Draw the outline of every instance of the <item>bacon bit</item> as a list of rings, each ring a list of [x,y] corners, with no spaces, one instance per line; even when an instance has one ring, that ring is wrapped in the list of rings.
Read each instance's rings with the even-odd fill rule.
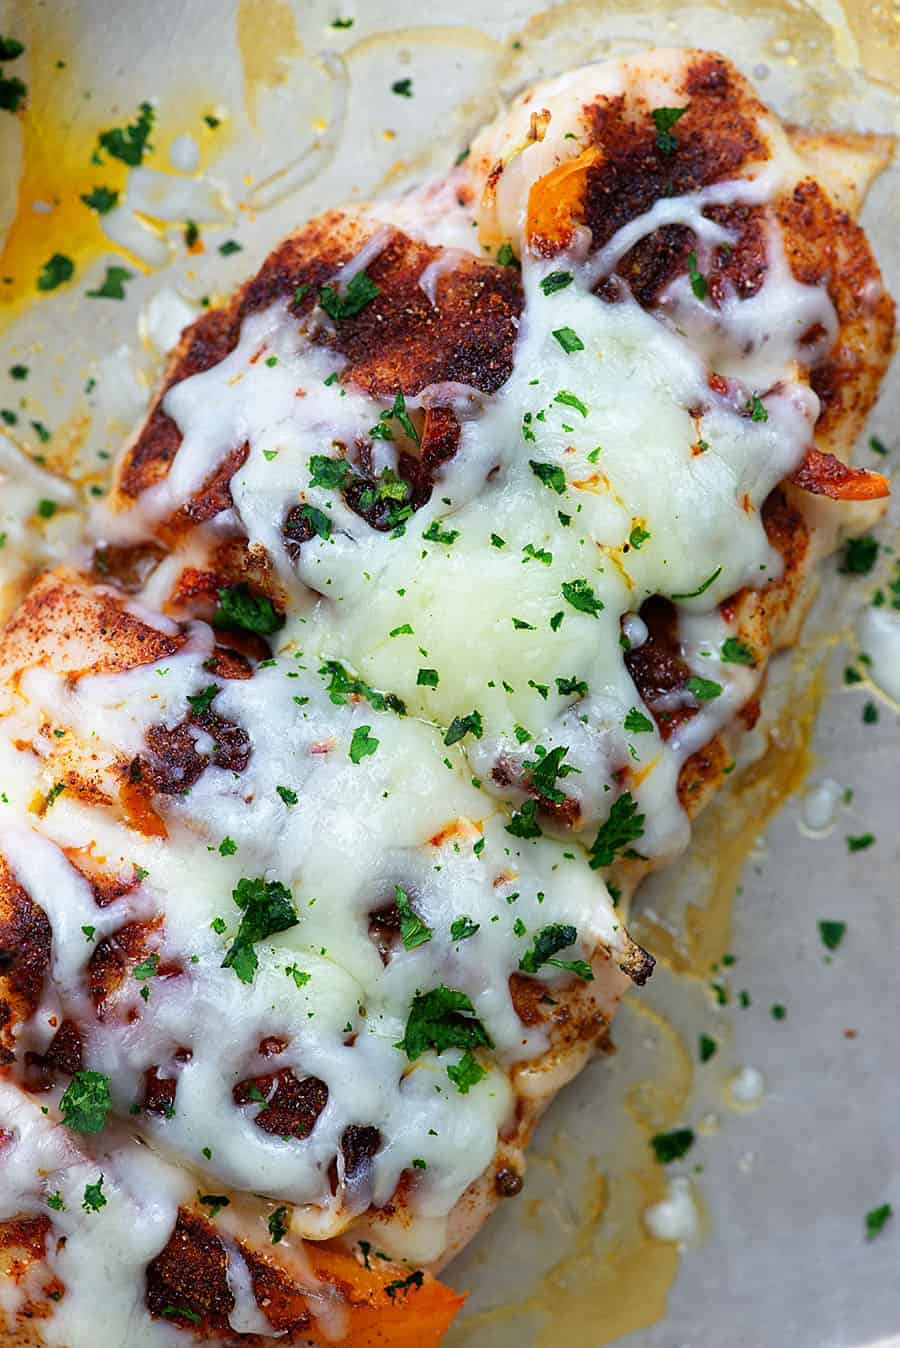
[[[307,396],[306,390],[298,387],[295,391],[294,398],[303,398]]]
[[[699,439],[689,447],[692,456],[699,456],[706,452],[705,448],[701,446],[701,442]]]
[[[749,493],[744,493],[741,503],[742,510],[749,515],[753,513],[754,509],[751,497],[750,497]]]
[[[513,883],[518,879],[519,873],[508,868],[506,868],[495,877],[492,887],[497,888],[505,884]]]
[[[625,769],[624,776],[628,781],[630,787],[636,789],[641,785],[660,762],[661,755],[656,755],[653,759],[636,770],[629,768]]]
[[[267,347],[264,343],[249,359],[248,363],[252,365],[256,364],[263,355],[267,349]]]
[[[450,821],[428,840],[431,846],[438,848],[454,838],[470,839],[480,837],[483,831],[480,824],[476,825],[466,817],[459,817]]]
[[[830,453],[823,453],[813,448],[808,450],[803,462],[788,480],[801,489],[816,495],[822,495],[835,500],[852,501],[882,499],[890,494],[889,480],[881,474],[870,470],[851,467]]]
[[[145,783],[125,781],[120,788],[119,797],[128,825],[145,836],[167,838],[168,832],[164,821],[150,803],[148,789]]]
[[[715,392],[723,396],[728,393],[728,381],[722,376],[712,372],[708,376],[708,386]]]
[[[57,1016],[53,1015],[48,1018],[48,1023],[52,1028],[56,1028],[59,1023]]]
[[[335,740],[331,739],[327,741],[317,742],[310,747],[310,753],[322,755],[329,753],[335,746]]]

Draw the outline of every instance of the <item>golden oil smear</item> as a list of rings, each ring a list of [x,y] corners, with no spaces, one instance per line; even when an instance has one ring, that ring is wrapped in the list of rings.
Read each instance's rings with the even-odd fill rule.
[[[288,0],[240,0],[236,21],[236,39],[241,59],[244,77],[244,93],[247,116],[251,124],[255,124],[258,99],[264,89],[286,84],[291,76],[291,59],[302,55],[304,50],[296,25],[293,7]]]
[[[706,891],[686,908],[683,922],[677,935],[640,911],[639,903],[629,926],[634,937],[676,972],[704,977],[731,947],[732,905],[744,865],[760,834],[787,799],[804,785],[813,763],[809,744],[824,690],[823,675],[817,672],[780,715],[770,733],[768,749],[759,761],[747,768],[729,788],[714,799],[694,825],[691,853],[692,873],[702,876]]]

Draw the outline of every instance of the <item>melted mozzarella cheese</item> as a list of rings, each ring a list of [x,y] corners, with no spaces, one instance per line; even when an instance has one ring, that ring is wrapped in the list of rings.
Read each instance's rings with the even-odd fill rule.
[[[596,1005],[611,1011],[617,990],[600,985],[604,961],[625,961],[631,946],[588,847],[627,782],[644,820],[639,852],[656,861],[685,846],[689,827],[676,795],[680,768],[753,694],[759,671],[724,659],[723,598],[781,574],[759,517],[765,497],[802,461],[819,405],[796,371],[803,333],[817,322],[833,333],[836,318],[823,291],[795,283],[771,233],[767,281],[753,301],[700,305],[677,283],[655,316],[628,299],[607,305],[591,292],[599,272],[666,216],[708,231],[701,195],[664,202],[611,240],[601,259],[522,257],[524,304],[511,376],[494,397],[446,383],[422,390],[406,407],[451,406],[462,424],[458,451],[438,476],[430,501],[392,532],[377,532],[334,490],[313,483],[312,456],[349,457],[370,440],[375,471],[399,469],[397,443],[369,435],[389,405],[338,381],[345,361],[314,341],[322,312],[299,324],[283,302],[245,320],[237,346],[221,364],[172,386],[162,404],[183,438],[170,470],[125,520],[106,519],[109,534],[152,528],[182,506],[245,443],[248,458],[231,480],[233,507],[210,524],[212,538],[239,530],[268,556],[289,599],[288,621],[252,679],[221,682],[212,710],[247,732],[253,753],[241,774],[210,765],[190,789],[163,804],[169,839],[147,838],[65,792],[40,816],[28,811],[35,791],[48,789],[42,755],[22,756],[13,740],[38,742],[44,717],[64,726],[105,765],[140,754],[148,728],[179,726],[210,676],[211,628],[196,622],[176,655],[122,674],[63,679],[43,668],[28,670],[0,743],[0,766],[16,784],[11,811],[0,819],[0,851],[53,925],[53,983],[19,1045],[44,1051],[63,1003],[82,1012],[86,1066],[109,1075],[116,1112],[127,1115],[150,1067],[178,1084],[171,1117],[145,1113],[135,1125],[158,1149],[203,1173],[209,1183],[296,1203],[292,1231],[317,1238],[338,1234],[370,1206],[387,1204],[405,1174],[412,1225],[377,1238],[411,1259],[437,1256],[453,1205],[488,1165],[516,1107],[516,1070],[548,1049],[548,1033],[518,1019],[508,985],[539,930],[551,923],[571,924],[577,935],[565,959],[596,959]],[[566,75],[541,95],[555,109],[547,137],[521,150],[530,111],[523,104],[493,136],[493,153],[507,161],[496,206],[505,236],[520,238],[529,183],[570,152],[565,130],[586,96],[623,88],[622,66]],[[673,694],[672,708],[697,711],[664,742],[627,671],[625,649],[648,638],[637,609],[654,594],[679,604],[683,657],[702,685]],[[400,1045],[414,996],[443,984],[468,995],[494,1046],[478,1056],[486,1075],[463,1094],[448,1075],[461,1051],[427,1052],[411,1064]],[[73,1225],[59,1268],[75,1286],[93,1257],[129,1290],[172,1217],[172,1188],[132,1241],[120,1233],[132,1194],[131,1160],[110,1175],[111,1233],[98,1237],[100,1217]],[[153,946],[171,976],[126,981],[103,1020],[94,1015],[84,987],[94,943],[126,921],[160,919]],[[281,1139],[256,1126],[263,1103],[235,1104],[235,1085],[283,1067],[327,1086],[327,1102],[306,1139]],[[291,891],[298,923],[255,947],[259,965],[250,984],[221,963],[242,918],[231,892],[247,876],[282,882]],[[564,791],[579,807],[575,831],[523,838],[510,832],[511,813],[526,800],[522,779],[552,748],[564,750]],[[474,231],[452,178],[376,215],[453,248],[471,248]],[[392,901],[399,885],[431,937],[384,962],[369,934],[369,915]],[[112,869],[139,867],[140,885],[102,911],[62,851],[88,842]],[[381,1141],[365,1179],[331,1190],[328,1174],[351,1125],[377,1127]],[[292,559],[281,533],[288,510],[304,502],[329,516],[330,537],[313,536]],[[786,154],[751,179],[715,185],[715,201],[764,200],[790,170]],[[262,1332],[241,1259],[228,1252],[236,1332]],[[406,716],[341,693],[327,671],[334,660],[372,689],[403,698]],[[89,1344],[89,1304],[67,1296],[57,1342]],[[159,567],[142,600],[160,606],[185,555]],[[660,1217],[670,1238],[683,1239],[686,1196],[676,1193]],[[727,395],[709,389],[706,361],[724,359],[734,386]],[[360,272],[390,233],[382,230],[341,273]],[[640,87],[662,101],[674,57]],[[774,386],[761,421],[745,414],[756,388]],[[539,972],[551,995],[572,973],[545,965]],[[260,1054],[265,1037],[286,1041],[275,1059]],[[466,917],[475,934],[453,938],[453,920]],[[432,294],[442,259],[418,279]],[[469,717],[468,733],[454,742],[448,726]],[[542,283],[562,269],[572,277],[561,289]],[[120,1326],[136,1313],[121,1290]],[[371,752],[350,754],[361,733]]]

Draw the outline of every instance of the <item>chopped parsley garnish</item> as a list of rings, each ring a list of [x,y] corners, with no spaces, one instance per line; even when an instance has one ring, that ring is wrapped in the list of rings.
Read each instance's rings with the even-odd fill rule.
[[[293,806],[297,804],[299,798],[297,792],[291,788],[281,785],[276,785],[276,792],[284,803],[288,806]]]
[[[223,256],[229,256],[237,253],[243,250],[243,246],[238,241],[231,239],[224,242],[220,245],[218,251]]]
[[[103,215],[108,213],[118,204],[119,192],[104,186],[96,186],[91,192],[81,195],[80,199],[85,205]]]
[[[147,102],[141,102],[136,120],[124,128],[115,128],[99,133],[98,144],[93,156],[93,162],[102,162],[99,157],[100,150],[132,167],[140,165],[146,152],[153,148],[147,143],[155,117],[154,108]]]
[[[708,291],[707,278],[698,271],[696,251],[692,250],[688,255],[687,261],[689,278],[693,295],[701,301],[707,297]]]
[[[640,525],[636,523],[632,528],[629,537],[629,545],[636,550],[640,550],[644,542],[650,539],[651,534]]]
[[[562,762],[568,751],[568,746],[558,746],[548,752],[542,745],[536,745],[535,750],[536,759],[524,761],[523,766],[528,773],[531,786],[545,799],[552,803],[562,803],[566,798],[565,794],[555,786],[556,778],[563,778],[580,770]]]
[[[878,1236],[893,1215],[892,1206],[887,1202],[865,1213],[866,1238],[870,1240]]]
[[[0,110],[5,110],[14,113],[18,111],[27,96],[27,87],[24,82],[17,77],[6,77],[0,70]]]
[[[872,451],[883,456],[887,456],[890,452],[889,448],[884,443],[881,439],[876,436],[869,437],[869,446]]]
[[[429,668],[419,668],[417,675],[417,686],[433,687],[437,687],[439,683],[439,675],[437,670]]]
[[[47,1198],[47,1206],[56,1211],[66,1211],[66,1206],[64,1201],[60,1192],[57,1191]]]
[[[717,1041],[706,1034],[699,1035],[698,1048],[700,1063],[706,1063],[716,1054],[718,1047]]]
[[[826,949],[834,951],[841,945],[847,930],[847,922],[830,920],[819,920],[818,927],[821,940]]]
[[[357,766],[366,757],[374,755],[378,748],[380,741],[370,734],[372,727],[368,725],[361,725],[354,729],[349,749],[350,760]]]
[[[332,286],[323,286],[319,291],[318,297],[320,306],[333,321],[340,321],[355,316],[381,293],[378,286],[364,271],[354,274],[342,295]]]
[[[145,982],[149,979],[158,976],[159,972],[159,955],[154,952],[135,966],[133,971],[133,975],[136,980]]]
[[[442,530],[439,525],[437,520],[434,520],[422,534],[423,539],[446,546],[451,546],[459,536],[459,530]]]
[[[82,924],[81,929],[86,939],[89,943],[93,941],[96,931],[96,927],[89,924]]]
[[[244,582],[218,589],[218,602],[213,618],[213,626],[222,629],[239,629],[265,636],[271,635],[283,626],[285,619],[275,608],[268,596],[253,594]]]
[[[847,836],[846,841],[849,852],[856,852],[864,850],[874,844],[876,840],[872,833],[864,833],[864,834],[852,836]]]
[[[614,802],[607,819],[601,826],[590,849],[590,867],[596,869],[611,865],[616,854],[641,837],[644,831],[645,816],[638,812],[638,804],[629,792],[625,792]]]
[[[865,724],[874,724],[878,722],[879,718],[879,712],[875,703],[871,701],[867,701],[863,709],[862,719]]]
[[[214,1219],[223,1208],[230,1205],[230,1200],[226,1195],[210,1194],[205,1194],[197,1193],[197,1199],[200,1204],[209,1208],[209,1218]]]
[[[19,381],[23,381],[27,379],[29,372],[29,367],[20,364],[16,364],[9,368],[9,374],[12,379]]]
[[[496,261],[498,265],[505,266],[520,266],[519,262],[509,242],[504,242],[498,247],[496,255]]]
[[[105,276],[101,285],[96,290],[88,290],[85,294],[90,298],[103,298],[121,300],[125,299],[125,283],[133,278],[134,273],[126,268],[114,265],[106,268]]]
[[[689,592],[674,593],[670,596],[672,600],[682,600],[698,597],[707,591],[712,585],[721,573],[723,566],[718,566],[713,573],[694,590]]]
[[[698,701],[703,702],[710,701],[720,696],[723,690],[721,685],[714,681],[698,676],[692,676],[687,679],[685,687],[694,697]]]
[[[542,836],[542,831],[536,820],[537,802],[534,798],[524,802],[520,809],[513,813],[509,824],[505,825],[505,831],[515,837],[526,839],[532,839]]]
[[[472,937],[480,928],[480,924],[472,921],[467,915],[463,915],[453,920],[450,929],[451,939],[456,942]]]
[[[37,278],[37,289],[44,292],[52,290],[71,279],[74,274],[75,268],[73,260],[67,256],[60,253],[54,253],[43,266]]]
[[[548,296],[556,292],[565,288],[573,282],[573,276],[570,272],[551,272],[541,280],[540,287],[544,294]]]
[[[451,722],[444,737],[444,744],[450,746],[463,739],[466,735],[471,734],[475,739],[480,739],[483,734],[483,724],[481,715],[476,709],[464,716],[457,716]]]
[[[97,1212],[107,1205],[107,1198],[103,1195],[102,1190],[104,1176],[101,1172],[96,1182],[85,1186],[82,1204],[83,1209],[87,1212]]]
[[[331,27],[338,30],[351,28],[354,22],[353,18],[337,18],[331,22]]]
[[[543,462],[529,460],[530,467],[535,476],[546,486],[559,494],[563,494],[566,487],[566,480],[564,470],[559,466]],[[496,536],[492,534],[492,541]]]
[[[432,937],[432,930],[418,918],[411,906],[408,895],[404,889],[398,885],[395,888],[395,901],[397,910],[400,917],[400,933],[402,942],[405,949],[410,950],[428,942]]]
[[[553,401],[557,404],[571,407],[580,413],[583,417],[587,417],[589,409],[577,395],[567,390],[560,390],[555,395]]]
[[[749,415],[751,420],[754,422],[764,423],[768,421],[768,413],[758,394],[755,391],[747,402],[744,409]]]
[[[25,45],[18,40],[10,37],[0,36],[0,61],[11,61],[17,59],[25,50]]]
[[[589,691],[588,685],[585,681],[577,679],[575,676],[567,677],[561,677],[557,676],[555,680],[558,693],[562,696],[574,695],[580,698],[587,696]]]
[[[351,473],[350,466],[345,460],[332,458],[324,455],[312,455],[309,461],[310,475],[309,486],[330,489],[339,488],[345,486]]]
[[[498,549],[503,549],[506,545],[506,541],[500,536],[493,532],[490,537],[491,546]]]
[[[226,836],[220,843],[218,849],[220,855],[224,857],[236,854],[238,846],[234,840],[230,836]]]
[[[570,327],[566,326],[556,330],[553,330],[552,334],[564,351],[568,354],[573,353],[577,351],[584,350],[584,344],[576,332]]]
[[[871,572],[875,565],[879,552],[879,541],[869,535],[848,540],[845,547],[842,563],[840,569],[843,574],[865,575]]]
[[[394,82],[391,86],[391,91],[397,95],[409,98],[413,98],[413,92],[412,87],[413,83],[411,78],[405,78]]]
[[[654,729],[654,722],[636,707],[632,707],[628,712],[624,720],[624,728],[627,733],[635,734],[640,733],[652,733]]]
[[[186,699],[194,714],[199,716],[209,711],[213,701],[220,691],[220,686],[212,684],[204,688],[200,693],[193,695],[188,695]]]
[[[416,1270],[405,1278],[395,1280],[387,1284],[384,1289],[392,1302],[402,1290],[408,1294],[413,1288],[420,1289],[424,1281],[424,1273],[420,1270]]]
[[[563,582],[561,588],[562,595],[570,605],[579,611],[597,617],[605,606],[596,596],[592,588],[585,579],[581,578],[568,582]]]
[[[787,1015],[787,1010],[785,1006],[781,1004],[773,1004],[770,1009],[771,1017],[776,1020],[781,1021],[785,1019]]]
[[[650,1139],[656,1158],[661,1164],[669,1164],[684,1157],[694,1143],[695,1135],[692,1129],[684,1128],[657,1134]]]
[[[532,631],[536,630],[535,626],[522,619],[513,616],[511,619],[514,629],[519,630],[525,630]]]
[[[168,1318],[183,1318],[190,1323],[198,1325],[202,1323],[202,1316],[197,1312],[188,1308],[169,1305],[163,1308],[161,1315]]]
[[[479,1047],[493,1048],[493,1043],[481,1022],[474,1014],[475,1009],[470,999],[465,993],[441,985],[425,993],[416,992],[411,1005],[403,1038],[396,1046],[404,1051],[410,1061],[415,1061],[430,1048],[439,1054],[450,1047],[470,1050]]]
[[[36,513],[43,519],[50,519],[57,513],[58,507],[57,503],[49,499],[44,498],[38,502]]]
[[[570,948],[578,940],[576,927],[566,924],[554,923],[544,927],[534,936],[531,949],[523,955],[519,962],[519,969],[535,976],[545,963],[575,974],[585,981],[592,981],[594,976],[590,965],[582,960],[560,960],[554,957],[561,951]]]
[[[290,1212],[286,1205],[279,1205],[270,1215],[267,1222],[272,1244],[279,1244],[287,1234],[290,1228]]]
[[[60,1101],[60,1108],[65,1126],[77,1132],[91,1134],[100,1132],[104,1126],[111,1104],[109,1077],[96,1071],[79,1071],[73,1075]]]
[[[47,443],[51,437],[51,433],[41,421],[37,420],[31,420],[31,425],[38,437],[41,443]]]
[[[414,635],[414,630],[409,623],[405,623],[393,629],[389,633],[389,638],[395,638],[402,635]]]
[[[457,1064],[448,1066],[447,1075],[462,1095],[466,1094],[485,1077],[486,1071],[471,1052],[467,1050]]]
[[[551,565],[553,560],[553,555],[545,549],[536,549],[533,544],[529,543],[523,549],[523,553],[525,554],[524,561],[534,560],[546,565]]]
[[[734,637],[729,637],[723,643],[721,649],[721,659],[723,663],[732,663],[753,666],[757,663],[755,654],[747,644]]]
[[[687,111],[687,105],[679,108],[671,107],[660,107],[652,110],[651,114],[656,131],[655,142],[660,152],[667,155],[674,153],[678,145],[678,141],[671,133],[671,129]]]
[[[404,702],[395,694],[384,694],[372,688],[363,681],[350,674],[339,661],[328,660],[319,669],[320,676],[329,680],[327,690],[331,701],[336,705],[346,705],[352,695],[365,698],[376,711],[390,710],[401,716],[407,712]]]
[[[298,921],[290,890],[279,881],[267,881],[263,877],[241,879],[231,896],[243,913],[238,931],[222,962],[222,967],[232,967],[239,979],[246,984],[252,983],[258,964],[254,944],[270,935],[278,933],[297,925]]]

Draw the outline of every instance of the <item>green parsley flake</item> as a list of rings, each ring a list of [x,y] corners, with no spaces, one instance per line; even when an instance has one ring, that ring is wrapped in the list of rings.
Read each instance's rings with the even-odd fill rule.
[[[439,1054],[450,1047],[470,1050],[480,1047],[493,1048],[493,1043],[480,1020],[476,1018],[474,1005],[465,993],[441,985],[425,993],[416,993],[411,1004],[403,1039],[395,1046],[404,1051],[410,1061],[415,1061],[430,1048]]]
[[[438,521],[434,520],[422,534],[424,540],[447,546],[451,546],[458,539],[460,535],[458,530],[442,530],[439,525]]]
[[[271,600],[266,596],[252,593],[244,582],[218,590],[218,602],[213,618],[213,626],[220,629],[249,631],[263,636],[271,635],[283,626],[285,619],[275,608]]]
[[[697,701],[704,702],[710,701],[720,696],[723,691],[722,686],[716,682],[699,676],[691,676],[686,682],[685,687]]]
[[[841,945],[847,930],[847,922],[830,920],[820,920],[817,925],[822,943],[829,951],[834,951]]]
[[[641,837],[644,831],[645,816],[638,812],[638,805],[629,791],[625,792],[616,799],[605,822],[601,826],[590,849],[590,868],[597,869],[611,865],[616,854]]]
[[[509,824],[505,825],[505,831],[515,837],[526,839],[533,839],[542,836],[542,831],[536,820],[537,800],[531,799],[524,802],[520,809],[513,813]]]
[[[60,1108],[65,1126],[74,1131],[86,1134],[99,1133],[104,1126],[111,1104],[109,1077],[96,1071],[79,1071],[73,1075],[60,1101]]]
[[[768,421],[768,413],[758,394],[755,391],[747,402],[744,409],[749,415],[752,422],[764,423]]]
[[[299,798],[297,792],[291,788],[280,785],[276,785],[276,792],[282,800],[287,806],[293,806],[297,804]]]
[[[342,295],[331,285],[320,288],[318,297],[320,306],[333,321],[342,321],[357,314],[380,294],[380,289],[364,270],[355,274],[348,284]]]
[[[220,855],[224,857],[236,854],[238,846],[234,840],[227,835],[220,843],[218,849]]]
[[[718,1047],[717,1041],[706,1034],[699,1035],[698,1048],[700,1063],[706,1063],[716,1054]]]
[[[467,715],[454,717],[448,728],[443,741],[445,745],[450,746],[462,740],[466,735],[471,734],[475,739],[480,739],[483,734],[483,724],[481,715],[476,709]]]
[[[394,82],[391,86],[391,90],[394,94],[408,98],[413,98],[413,83],[411,78],[405,78]]]
[[[232,967],[241,982],[252,983],[259,962],[254,947],[256,942],[295,926],[299,921],[289,889],[279,881],[267,881],[263,877],[240,879],[231,896],[243,913],[238,931],[222,962],[222,967]]]
[[[106,270],[104,279],[101,285],[95,290],[87,290],[86,295],[90,298],[104,298],[122,301],[125,297],[125,283],[134,278],[134,273],[126,268],[119,266],[108,266]]]
[[[571,606],[577,610],[595,617],[603,610],[604,604],[596,596],[592,588],[584,577],[568,582],[563,582],[561,589],[562,595]]]
[[[877,562],[879,551],[879,541],[870,535],[847,540],[840,569],[843,574],[865,575],[870,573]]]
[[[695,1135],[692,1129],[684,1128],[654,1135],[650,1140],[657,1161],[665,1165],[683,1158],[690,1149],[695,1140]]]
[[[467,1050],[457,1064],[448,1066],[447,1075],[461,1094],[465,1095],[486,1076],[486,1071],[471,1052]]]
[[[892,1205],[885,1203],[866,1213],[865,1219],[866,1237],[870,1241],[879,1235],[893,1215]]]
[[[852,836],[847,836],[846,841],[849,852],[856,852],[864,850],[873,845],[876,841],[875,836],[871,833],[864,833],[864,834]]]
[[[545,963],[565,971],[571,972],[585,981],[592,981],[594,976],[590,965],[582,960],[560,960],[554,957],[561,951],[569,948],[577,942],[578,937],[576,927],[566,924],[554,923],[544,927],[534,936],[531,949],[525,953],[519,961],[519,970],[536,976]]]
[[[91,192],[80,195],[80,200],[87,206],[102,215],[109,213],[118,203],[120,193],[105,186],[96,186]]]
[[[455,942],[461,941],[469,938],[475,935],[480,928],[480,924],[472,921],[467,915],[463,915],[453,920],[450,929],[451,939]]]
[[[291,1215],[287,1206],[281,1204],[270,1215],[267,1222],[272,1244],[279,1244],[287,1234],[290,1228]]]
[[[530,467],[534,475],[547,487],[559,494],[563,494],[566,488],[566,477],[563,469],[557,465],[537,461],[529,460]],[[492,535],[492,544],[494,539],[497,535]]]
[[[576,332],[570,327],[566,326],[556,330],[553,330],[552,334],[564,351],[569,354],[579,351],[584,350],[584,344]]]
[[[412,909],[407,892],[398,885],[395,889],[395,900],[397,911],[400,917],[400,936],[405,949],[411,950],[430,941],[432,937],[432,930],[422,922]]]
[[[652,110],[651,114],[656,133],[655,138],[656,147],[662,154],[671,155],[678,148],[678,141],[671,133],[671,129],[688,110],[688,105],[679,108],[671,107],[660,107]]]
[[[37,278],[37,290],[45,292],[53,290],[71,279],[75,270],[75,265],[72,259],[65,255],[58,253],[54,253],[43,266]]]
[[[698,597],[704,593],[710,588],[721,573],[723,568],[720,565],[713,573],[694,590],[689,592],[674,593],[670,596],[672,600],[684,600]]]
[[[432,687],[437,687],[439,684],[439,675],[437,670],[428,668],[419,668],[417,676],[417,686]]]
[[[349,757],[356,766],[366,757],[374,755],[378,748],[380,741],[371,734],[371,725],[361,725],[354,730],[349,749]]]
[[[107,1198],[103,1195],[102,1190],[104,1176],[101,1172],[96,1182],[85,1186],[82,1205],[85,1212],[97,1212],[107,1205]]]
[[[755,654],[748,645],[735,637],[729,637],[723,643],[721,649],[721,659],[723,663],[732,663],[753,666],[757,663]]]
[[[519,262],[510,243],[505,241],[498,247],[496,255],[496,261],[498,265],[505,266],[520,266]]]
[[[139,981],[146,981],[151,978],[158,976],[159,970],[159,955],[154,952],[135,966],[133,973],[134,978]]]
[[[578,679],[574,676],[564,677],[557,676],[555,680],[557,690],[560,696],[565,696],[574,695],[580,698],[587,697],[589,690],[588,684],[584,681]]]
[[[546,297],[569,286],[573,280],[573,275],[568,272],[560,272],[551,272],[541,280],[540,287]]]
[[[624,720],[624,728],[626,732],[631,734],[644,733],[653,733],[655,723],[636,707],[632,707],[628,712]]]
[[[223,256],[231,256],[243,250],[243,246],[237,241],[233,240],[227,240],[220,245],[218,251]]]
[[[580,413],[583,417],[587,417],[589,409],[587,407],[577,395],[567,390],[559,390],[553,398],[554,403],[571,407]]]
[[[220,686],[212,684],[204,688],[200,693],[193,695],[188,695],[186,699],[191,708],[194,715],[200,716],[208,712],[214,699],[220,691]]]
[[[708,291],[708,284],[706,278],[698,271],[696,251],[692,250],[688,255],[687,262],[689,279],[694,296],[701,301],[707,297]]]
[[[124,128],[115,128],[99,133],[98,144],[93,157],[93,162],[101,163],[99,156],[100,150],[132,167],[140,165],[145,154],[151,149],[148,140],[155,118],[154,110],[148,102],[141,102],[136,120]]]

